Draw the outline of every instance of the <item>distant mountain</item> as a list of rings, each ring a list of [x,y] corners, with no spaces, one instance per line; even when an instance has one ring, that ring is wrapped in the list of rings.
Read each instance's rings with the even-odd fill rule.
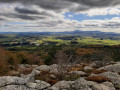
[[[103,39],[120,39],[120,34],[119,33],[109,32],[94,31],[87,31],[73,30],[75,31],[71,31],[57,32],[0,32],[1,33],[10,33],[17,34],[19,36],[27,36],[25,37],[32,35],[36,35],[51,36],[57,36],[55,35],[60,36],[68,36],[66,35],[70,36],[74,36],[87,37],[91,37]]]
[[[103,39],[120,39],[120,34],[119,33],[109,32],[93,31],[85,31],[76,30],[72,31],[60,32],[57,32],[56,34],[65,36],[63,35],[72,35],[84,37],[91,37]]]

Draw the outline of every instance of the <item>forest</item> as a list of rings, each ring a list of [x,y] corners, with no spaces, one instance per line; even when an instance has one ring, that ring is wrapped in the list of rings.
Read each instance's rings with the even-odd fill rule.
[[[115,61],[119,61],[120,59],[120,54],[119,35],[114,35],[114,33],[111,37],[111,33],[105,33],[101,38],[100,34],[104,32],[88,32],[74,31],[74,33],[63,32],[55,33],[50,32],[34,33],[1,33],[0,36],[0,52],[3,52],[1,53],[0,54],[0,74],[1,76],[5,75],[9,75],[11,70],[17,70],[19,65],[21,64],[40,65],[49,65],[62,63],[75,64],[86,62],[84,63],[90,63],[94,61],[101,61],[106,62]],[[87,37],[86,35],[87,33],[88,35]]]

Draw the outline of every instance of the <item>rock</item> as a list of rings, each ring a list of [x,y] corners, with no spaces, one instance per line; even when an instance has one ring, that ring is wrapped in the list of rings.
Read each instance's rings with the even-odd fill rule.
[[[47,83],[43,81],[37,80],[35,82],[33,81],[34,82],[29,82],[27,78],[26,79],[18,77],[4,76],[5,77],[0,77],[0,90],[37,90],[46,88],[50,87],[50,84]]]
[[[82,71],[72,71],[68,74],[72,74],[81,75],[86,75],[86,73]]]
[[[39,66],[37,65],[32,65],[32,67],[36,67],[35,68]]]
[[[115,90],[115,89],[114,85],[110,82],[103,82],[105,83],[101,83],[104,84],[106,86],[110,87],[109,88],[108,90]]]
[[[90,84],[89,84],[92,90],[115,90],[114,85],[110,82],[105,82],[100,84],[91,82]]]
[[[71,87],[72,89],[70,90],[92,90],[89,86],[87,81],[85,79],[81,78],[80,78],[76,80]]]
[[[59,69],[60,69],[59,65],[55,64],[54,64],[50,66],[50,73],[56,73],[54,74],[59,73]]]
[[[43,71],[49,71],[50,69],[50,67],[46,65],[40,65],[42,66],[38,66],[36,69],[36,70]]]
[[[5,77],[0,77],[0,87],[14,84],[17,85],[23,85],[28,82],[27,81],[27,80],[24,79],[19,77],[15,77],[7,76],[3,76]]]
[[[95,63],[97,67],[102,67],[104,66],[109,62],[105,61],[94,61],[94,63]]]
[[[51,87],[50,87],[46,89],[43,90],[59,90],[59,89],[53,86]]]
[[[58,88],[60,90],[61,90],[65,89],[70,90],[72,82],[73,83],[75,82],[73,81],[61,81],[52,86]]]
[[[120,75],[118,75],[118,74],[114,72],[115,73],[111,72],[106,72],[99,75],[104,76],[108,78],[109,78],[114,85],[115,87],[120,89]]]
[[[103,83],[102,82],[96,83],[98,82],[88,81],[81,77],[78,79],[74,81],[60,81],[55,84],[52,86],[48,83],[44,81],[38,80],[34,80],[34,76],[40,74],[41,72],[42,71],[46,71],[51,72],[53,73],[49,74],[49,77],[53,78],[57,78],[54,73],[55,73],[59,74],[61,67],[60,69],[59,65],[55,64],[51,65],[52,66],[42,65],[37,67],[33,69],[32,73],[27,75],[22,75],[21,77],[17,77],[7,76],[0,77],[0,90],[115,90],[115,88],[119,90],[120,90],[120,75],[118,75],[119,69],[117,68],[120,68],[120,63],[118,63],[113,65],[115,67],[111,67],[113,66],[111,65],[105,66],[106,70],[107,68],[109,72],[104,72],[100,74],[92,74],[89,76],[103,76],[111,80],[108,81]],[[70,74],[82,75],[86,75],[86,73],[82,71],[72,71],[70,72],[64,75],[66,75],[66,76]],[[93,69],[91,65],[89,66],[85,66],[84,68],[85,72],[87,70],[91,70]],[[24,66],[24,65],[20,67],[26,67],[26,68],[29,66]],[[111,70],[115,72],[111,72],[110,73],[110,69],[113,69]],[[63,72],[65,72],[66,69],[65,68]],[[117,69],[118,71],[114,70]],[[64,67],[67,68],[67,66]]]
[[[84,71],[91,70],[93,70],[93,68],[89,66],[85,66],[84,69]]]
[[[50,77],[56,79],[56,76],[53,74],[51,74]]]
[[[43,89],[50,87],[50,84],[49,84],[45,82],[40,80],[37,80],[33,83],[28,83],[27,86],[28,87],[32,89],[40,90]]]
[[[38,83],[29,83],[28,82],[27,87],[34,89],[36,88],[36,84]]]
[[[98,74],[90,73],[92,74],[88,77],[95,76],[100,76]]]
[[[92,90],[109,90],[111,89],[109,87],[102,84],[96,84],[92,86],[91,85]],[[115,90],[116,89],[112,89],[110,90]]]
[[[0,90],[36,90],[34,89],[28,88],[24,85],[7,85],[9,86],[1,87]]]
[[[102,69],[112,72],[120,72],[120,63],[117,64],[111,65],[110,65],[99,68],[98,70],[102,70]]]
[[[38,89],[42,89],[52,86],[50,84],[44,81],[38,80],[36,80],[35,83],[37,83],[36,88]]]
[[[35,69],[34,69],[31,74],[25,75],[21,75],[22,78],[27,79],[27,81],[32,82],[34,81],[34,76],[40,74],[42,72],[40,71],[39,71]]]
[[[0,77],[0,90],[28,90],[30,89],[26,89],[28,88],[25,86],[27,82],[27,80],[19,77],[3,76],[5,77]]]
[[[21,64],[20,63],[19,68],[30,68],[31,66],[32,65],[25,64]]]
[[[91,67],[93,67],[91,68],[98,66],[94,63],[93,63],[89,65]]]
[[[99,84],[95,82],[91,81],[86,81],[85,79],[81,78],[79,78],[79,79],[75,81],[75,84],[74,82],[72,86],[71,84],[72,89],[70,90],[115,90],[114,85],[110,82],[106,82]]]

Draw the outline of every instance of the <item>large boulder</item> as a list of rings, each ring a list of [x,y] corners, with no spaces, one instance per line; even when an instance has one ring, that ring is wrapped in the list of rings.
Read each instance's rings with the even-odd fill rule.
[[[99,75],[104,76],[108,78],[109,78],[114,85],[115,87],[120,89],[120,75],[118,75],[118,74],[114,72],[115,73],[111,72],[106,72]]]
[[[5,77],[0,77],[0,87],[10,85],[15,85],[13,84],[18,85],[23,85],[27,83],[27,80],[19,77],[15,77],[7,76],[3,76]]]
[[[25,78],[15,77],[7,76],[3,76],[5,77],[0,77],[0,90],[42,90],[46,88],[50,87],[50,84],[47,83],[43,81],[39,80],[34,81],[32,82],[28,81],[27,77],[25,80]]]
[[[59,65],[55,64],[51,65],[50,64],[49,70],[50,68],[50,73],[59,73],[60,68],[61,69]]]
[[[103,82],[102,84],[109,87],[108,90],[116,90],[114,86],[111,82]]]
[[[102,70],[102,69],[112,72],[120,72],[120,63],[116,64],[115,64],[102,67],[97,70]]]
[[[95,84],[91,85],[91,89],[94,90],[115,90],[114,85],[110,82],[106,82],[99,84]]]
[[[71,85],[75,82],[73,81],[61,81],[52,86],[58,88],[60,90],[64,90],[62,89],[69,90],[71,89]]]
[[[72,89],[70,90],[92,90],[89,86],[87,81],[85,79],[81,78],[80,78],[76,80],[71,87]]]
[[[9,86],[0,87],[0,90],[36,90],[34,89],[29,88],[24,85],[7,85]]]
[[[25,86],[27,82],[27,80],[19,77],[18,77],[4,76],[5,77],[0,77],[0,90],[30,90]]]
[[[114,85],[110,82],[106,82],[98,84],[98,83],[91,81],[86,81],[85,79],[81,78],[78,79],[73,83],[71,87],[72,89],[70,90],[115,90]]]

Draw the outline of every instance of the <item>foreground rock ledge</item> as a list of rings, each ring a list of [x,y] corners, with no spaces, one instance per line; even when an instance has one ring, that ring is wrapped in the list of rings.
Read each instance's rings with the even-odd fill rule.
[[[34,76],[40,73],[42,70],[47,71],[54,73],[56,73],[58,72],[56,68],[57,68],[57,65],[46,66],[46,65],[37,66],[37,67],[33,69],[32,73],[28,75],[23,75],[20,77],[13,76],[15,77],[10,76],[6,76],[0,77],[0,90],[120,90],[120,74],[119,76],[118,72],[120,69],[120,63],[116,63],[118,64],[104,66],[100,68],[96,69],[99,70],[104,69],[109,71],[98,74],[92,74],[92,72],[90,76],[86,76],[88,77],[92,76],[93,75],[99,76],[103,76],[110,79],[112,81],[107,81],[100,83],[95,82],[93,81],[89,81],[85,79],[86,77],[80,77],[79,79],[72,81],[66,81],[64,80],[60,81],[53,85],[52,86],[48,83],[44,81],[38,80],[34,80]],[[70,73],[78,75],[83,75],[87,73],[85,72],[83,72],[85,71],[89,68],[88,67],[91,69],[95,69],[91,66],[93,65],[90,65],[84,68],[84,71],[75,71],[71,71]]]

